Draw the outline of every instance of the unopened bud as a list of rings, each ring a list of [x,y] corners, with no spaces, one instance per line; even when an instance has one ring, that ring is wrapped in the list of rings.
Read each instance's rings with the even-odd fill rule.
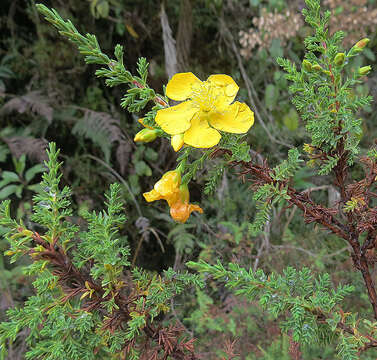
[[[365,38],[357,42],[354,46],[355,50],[357,49],[359,51],[363,50],[368,43],[369,43],[370,39],[369,38]]]
[[[358,69],[359,74],[363,76],[368,74],[371,70],[371,66],[369,65],[367,66],[366,66],[359,68],[359,71]]]
[[[312,70],[312,65],[308,60],[304,59],[302,63],[302,67],[308,72],[311,72]]]
[[[317,63],[313,65],[312,68],[313,70],[320,71],[322,70],[322,67]]]
[[[8,250],[4,252],[4,255],[8,256],[12,256],[12,255],[16,254],[16,251]]]
[[[184,135],[182,134],[176,134],[178,135],[173,135],[171,138],[171,144],[173,148],[176,152],[180,150],[184,144],[184,140],[183,139]]]
[[[340,66],[344,64],[345,58],[345,54],[343,53],[337,53],[334,59],[334,63],[336,66]]]
[[[145,142],[147,143],[152,141],[156,139],[159,131],[156,129],[151,129],[145,128],[137,133],[134,138],[134,141],[137,142]]]

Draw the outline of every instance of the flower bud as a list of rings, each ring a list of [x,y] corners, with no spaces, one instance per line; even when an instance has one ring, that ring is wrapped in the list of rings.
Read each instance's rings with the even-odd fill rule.
[[[311,72],[312,70],[312,65],[308,60],[304,59],[302,63],[302,67],[308,72]]]
[[[345,58],[345,54],[343,53],[337,53],[334,59],[334,63],[336,66],[340,66],[344,64]]]
[[[171,144],[173,148],[176,152],[180,150],[184,144],[184,139],[183,141],[184,134],[176,134],[178,135],[173,135],[171,138]]]
[[[368,74],[371,70],[371,66],[369,65],[367,66],[366,66],[359,68],[358,73],[363,76]]]
[[[369,43],[370,39],[369,38],[365,38],[357,42],[354,46],[355,50],[357,49],[359,51],[363,50],[368,43]]]
[[[322,67],[317,63],[313,65],[312,68],[313,70],[320,71],[322,70]]]
[[[153,141],[157,138],[159,131],[156,129],[151,129],[145,128],[137,133],[134,138],[134,141],[137,142],[145,142],[147,143]]]
[[[16,251],[8,250],[4,252],[4,255],[8,256],[12,256],[12,255],[16,254]]]

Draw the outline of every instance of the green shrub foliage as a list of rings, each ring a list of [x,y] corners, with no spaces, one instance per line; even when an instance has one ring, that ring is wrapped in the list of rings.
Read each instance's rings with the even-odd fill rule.
[[[77,107],[84,114],[71,130],[85,148],[85,139],[90,139],[104,156],[84,155],[107,170],[107,177],[121,182],[111,184],[105,195],[99,194],[103,208],[94,210],[84,204],[76,206],[75,193],[67,183],[59,150],[54,142],[49,142],[45,163],[29,166],[26,155],[13,157],[14,171],[1,171],[0,198],[32,196],[32,206],[16,210],[8,198],[0,206],[0,229],[7,244],[5,253],[11,263],[22,262],[22,273],[32,282],[33,291],[21,305],[8,308],[5,320],[0,323],[0,359],[6,359],[18,343],[25,343],[24,359],[168,359],[191,360],[203,358],[206,346],[217,359],[311,359],[320,354],[346,360],[373,358],[377,342],[377,296],[373,271],[376,262],[377,216],[376,198],[377,152],[374,144],[367,152],[359,146],[365,128],[359,114],[370,106],[372,97],[359,89],[372,67],[352,62],[367,49],[369,39],[363,38],[347,51],[341,46],[346,33],[329,31],[330,12],[321,10],[319,0],[305,0],[304,17],[307,25],[304,60],[283,58],[284,50],[277,39],[271,41],[270,54],[281,68],[274,73],[275,84],[266,84],[264,107],[246,72],[230,30],[225,26],[222,1],[204,1],[201,16],[208,10],[220,17],[221,35],[231,50],[235,52],[240,71],[234,78],[242,76],[247,92],[240,91],[240,97],[249,97],[256,119],[255,132],[261,126],[270,140],[279,145],[277,157],[260,152],[242,135],[221,133],[221,140],[215,148],[197,149],[187,146],[179,150],[176,160],[182,186],[206,176],[203,199],[207,223],[195,216],[193,223],[174,225],[164,213],[150,211],[155,222],[170,224],[165,234],[146,218],[138,202],[144,179],[161,170],[155,163],[159,154],[151,147],[142,145],[132,151],[132,170],[129,174],[120,160],[119,172],[110,166],[113,146],[117,146],[117,162],[131,152],[120,121],[106,112],[106,104],[96,101],[101,91],[87,91],[87,101],[97,104],[91,109]],[[153,131],[153,140],[161,138],[163,147],[169,137],[155,122],[156,112],[169,106],[169,99],[148,84],[149,62],[142,56],[132,68],[126,64],[123,45],[116,45],[113,58],[106,55],[94,34],[82,35],[70,20],[64,20],[56,10],[38,4],[32,6],[67,39],[75,45],[87,64],[100,65],[95,73],[109,87],[126,86],[119,105],[129,113],[142,118],[143,125]],[[143,241],[148,243],[153,234],[163,253],[167,243],[174,251],[174,266],[158,272],[138,264],[137,257]],[[299,132],[299,118],[304,123],[306,144],[291,146],[264,122],[284,107],[280,129]],[[250,333],[257,333],[259,307],[267,318],[263,324],[278,324],[280,339],[263,340],[252,350],[247,347]],[[39,128],[53,119],[51,104],[41,99],[39,108],[32,104],[41,94],[35,92],[22,98],[30,111],[38,116]],[[302,256],[290,266],[268,254],[260,264],[264,251],[291,248],[316,258],[312,265]],[[90,8],[94,18],[108,18],[114,3],[110,1],[91,1]],[[135,225],[138,241],[136,246],[122,230],[130,221],[130,205],[139,213]],[[349,257],[354,268],[344,282],[337,274],[337,256]],[[331,188],[337,195],[335,203],[311,192]],[[277,96],[287,88],[293,106],[278,105]],[[295,235],[320,250],[318,254],[295,245]],[[290,215],[280,232],[274,230],[274,223],[289,209]],[[11,78],[16,75],[5,64],[0,66],[0,78]],[[29,151],[30,158],[47,144],[29,137],[35,151]],[[261,70],[269,60],[266,50],[258,52]],[[190,1],[182,0],[181,7],[187,17],[191,13]],[[227,172],[235,173],[245,185],[232,178],[233,185],[228,184]],[[0,149],[0,161],[6,160],[9,151],[4,145]],[[314,223],[315,238],[306,238],[306,229],[312,229]],[[139,37],[130,24],[125,27],[133,38]],[[9,278],[13,272],[6,272],[1,257],[0,270]],[[238,336],[243,354],[237,354],[236,342]],[[324,272],[324,259],[334,260]],[[8,140],[11,151],[18,138]],[[260,6],[261,1],[250,1],[250,7]],[[292,233],[291,222],[296,222],[297,234]],[[225,310],[217,308],[215,302],[223,302]],[[218,339],[210,340],[208,334],[219,334]],[[39,186],[34,179],[43,172]],[[345,250],[336,248],[339,243],[346,244]],[[363,307],[352,306],[356,298]],[[8,109],[21,103],[19,97]],[[220,236],[210,226],[218,226]],[[165,235],[166,243],[161,242],[160,234]],[[209,214],[216,207],[217,214]]]

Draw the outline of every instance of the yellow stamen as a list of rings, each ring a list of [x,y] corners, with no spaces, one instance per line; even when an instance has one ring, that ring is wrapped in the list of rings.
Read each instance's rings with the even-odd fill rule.
[[[215,102],[217,97],[215,93],[213,85],[206,81],[197,86],[192,89],[191,99],[194,105],[204,112],[209,112],[214,110],[215,108]]]

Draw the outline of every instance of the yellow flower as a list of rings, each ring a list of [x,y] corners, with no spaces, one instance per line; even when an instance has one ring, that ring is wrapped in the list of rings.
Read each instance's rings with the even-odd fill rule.
[[[154,186],[152,190],[143,194],[144,198],[149,202],[162,199],[167,201],[170,208],[170,213],[173,219],[182,223],[186,222],[192,211],[198,211],[202,213],[204,211],[197,205],[189,204],[189,194],[187,185],[181,185],[181,176],[178,170],[174,170],[166,173],[161,178]]]
[[[181,176],[179,172],[175,170],[168,172],[164,174],[160,180],[155,184],[153,189],[148,192],[142,194],[148,203],[153,201],[162,199],[168,201],[169,207],[173,203],[177,201],[178,197],[179,189],[181,182]]]
[[[184,223],[187,221],[192,211],[197,211],[203,214],[203,211],[201,207],[197,205],[191,204],[189,202],[189,193],[187,185],[180,185],[179,191],[179,195],[177,201],[170,205],[170,214],[173,219],[179,222]]]
[[[231,104],[235,97],[239,88],[231,77],[223,74],[211,75],[207,80],[203,82],[190,72],[175,74],[167,85],[166,94],[171,99],[183,102],[175,106],[169,107],[158,111],[155,120],[158,125],[167,133],[171,135],[183,134],[183,142],[191,146],[199,148],[209,148],[216,145],[220,140],[221,136],[218,130],[226,132],[239,134],[247,132],[254,122],[254,114],[246,104],[237,101]]]

